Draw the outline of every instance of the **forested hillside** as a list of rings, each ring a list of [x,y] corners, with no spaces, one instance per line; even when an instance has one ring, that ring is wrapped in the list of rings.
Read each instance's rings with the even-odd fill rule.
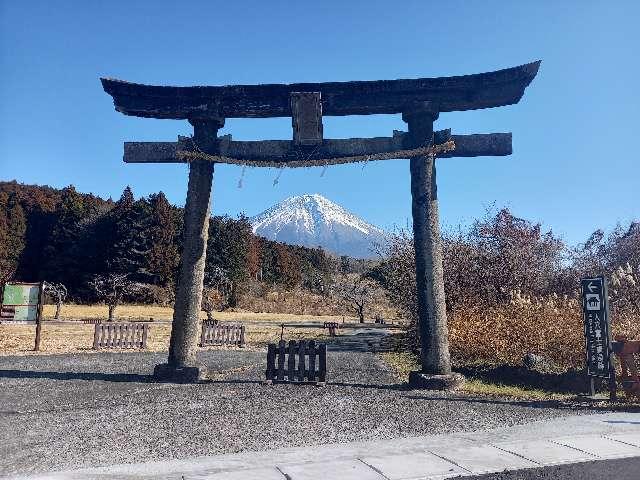
[[[92,300],[88,283],[94,276],[110,273],[127,273],[132,281],[149,285],[146,302],[165,302],[172,293],[180,258],[182,223],[182,209],[170,204],[162,192],[137,200],[128,186],[117,201],[103,199],[90,194],[78,193],[72,185],[61,190],[45,186],[22,185],[15,182],[0,182],[0,280],[40,281],[61,282],[67,286],[71,298],[77,301]],[[289,287],[302,286],[312,291],[322,285],[322,278],[329,274],[334,262],[323,250],[286,245],[254,236],[246,218],[211,217],[206,270],[209,274],[220,268],[236,286],[251,279]]]

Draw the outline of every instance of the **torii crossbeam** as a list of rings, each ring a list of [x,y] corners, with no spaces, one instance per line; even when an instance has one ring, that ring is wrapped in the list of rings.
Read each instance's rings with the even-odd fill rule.
[[[461,111],[517,104],[541,65],[539,61],[508,69],[466,76],[376,81],[254,85],[180,87],[143,85],[110,79],[101,79],[104,90],[113,97],[116,110],[127,115],[151,118],[188,120],[194,127],[194,137],[179,137],[177,142],[125,142],[124,161],[128,163],[156,163],[181,162],[190,164],[188,190],[184,213],[184,244],[177,287],[168,363],[156,366],[156,378],[183,381],[198,381],[207,377],[207,369],[197,364],[196,357],[214,164],[223,163],[270,167],[307,167],[373,160],[410,159],[412,205],[419,326],[421,342],[421,371],[410,373],[410,383],[418,388],[454,388],[462,379],[451,372],[446,315],[435,167],[435,157],[466,157],[511,155],[511,133],[452,135],[450,130],[433,131],[433,124],[441,112]],[[322,116],[399,114],[408,125],[408,132],[395,132],[389,137],[338,139],[323,139]],[[260,118],[292,116],[293,140],[233,141],[230,135],[218,138],[217,133],[227,118]]]

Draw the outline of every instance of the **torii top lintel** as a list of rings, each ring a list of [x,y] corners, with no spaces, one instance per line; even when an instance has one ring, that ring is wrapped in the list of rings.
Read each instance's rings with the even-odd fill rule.
[[[403,113],[410,105],[420,102],[432,102],[440,112],[460,111],[503,106],[517,103],[538,72],[540,60],[528,64],[491,72],[469,75],[448,77],[390,80],[316,83],[180,87],[170,86],[152,86],[105,78],[101,79],[104,90],[113,97],[116,110],[127,115],[151,118],[200,120],[226,118],[259,118],[292,116],[290,97],[293,92],[321,92],[322,115],[333,116]]]

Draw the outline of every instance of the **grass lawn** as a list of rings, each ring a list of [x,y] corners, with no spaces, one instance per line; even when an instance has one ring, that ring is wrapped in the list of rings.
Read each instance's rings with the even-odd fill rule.
[[[506,397],[531,400],[562,400],[574,397],[576,395],[563,394],[517,385],[512,385],[489,382],[479,378],[468,377],[460,391],[471,394]],[[383,360],[394,369],[399,380],[406,381],[410,371],[420,370],[419,360],[415,355],[405,352],[385,352],[380,354]]]

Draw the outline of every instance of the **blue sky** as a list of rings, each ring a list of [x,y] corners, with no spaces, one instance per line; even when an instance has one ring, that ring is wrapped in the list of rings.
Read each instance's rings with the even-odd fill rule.
[[[188,168],[183,165],[127,165],[122,162],[122,143],[127,140],[173,140],[192,131],[187,122],[126,117],[116,112],[99,83],[100,75],[144,83],[177,85],[366,80],[457,75],[495,70],[542,59],[541,70],[518,105],[496,109],[442,114],[435,127],[462,133],[513,132],[513,156],[439,160],[438,176],[441,219],[445,228],[467,223],[493,205],[510,207],[515,214],[541,223],[571,243],[581,242],[594,230],[640,218],[640,164],[635,147],[640,109],[640,36],[637,25],[640,1],[510,1],[302,2],[225,2],[113,1],[109,2],[0,0],[0,179],[62,187],[73,183],[78,190],[116,199],[128,183],[138,197],[162,190],[174,203],[184,204]],[[291,194],[319,193],[381,227],[405,226],[410,218],[409,168],[406,159],[368,164],[330,167],[321,177],[322,168],[285,170],[274,188],[275,170],[247,169],[240,189],[241,167],[216,165],[213,210],[216,214],[256,214]],[[390,135],[393,129],[406,129],[399,116],[324,117],[325,138]],[[290,118],[261,120],[230,119],[222,131],[238,139],[292,138]]]

